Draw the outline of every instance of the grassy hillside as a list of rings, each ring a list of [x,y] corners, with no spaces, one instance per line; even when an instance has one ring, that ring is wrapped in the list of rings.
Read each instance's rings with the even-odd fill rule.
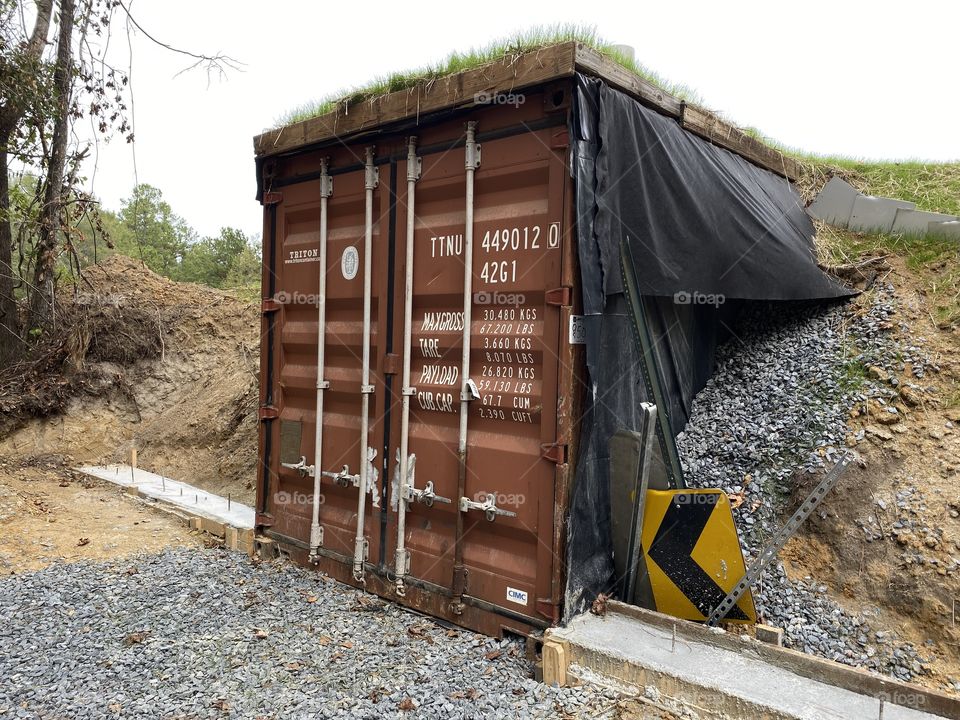
[[[827,264],[847,264],[871,256],[890,254],[904,258],[907,268],[916,275],[921,291],[925,293],[936,323],[942,329],[954,329],[960,321],[960,242],[950,240],[897,234],[849,232],[818,223],[818,243],[822,260]],[[919,209],[960,215],[960,163],[924,163],[913,161],[897,162],[887,161],[873,162],[840,158],[817,158],[807,156],[798,158],[805,164],[807,172],[798,184],[801,190],[809,199],[830,175],[839,175],[865,193],[914,201]]]

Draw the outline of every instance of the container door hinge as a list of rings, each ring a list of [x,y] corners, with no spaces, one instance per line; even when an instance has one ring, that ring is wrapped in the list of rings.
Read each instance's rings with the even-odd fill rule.
[[[272,191],[270,192],[265,192],[263,195],[263,205],[273,205],[278,204],[282,202],[283,197],[281,192]]]
[[[453,589],[452,589],[454,596],[461,596],[466,593],[467,589],[468,575],[468,571],[465,566],[454,567]]]
[[[267,298],[262,301],[261,312],[263,315],[275,312],[281,309],[282,305],[276,298]]]
[[[567,149],[569,146],[569,130],[563,129],[552,134],[551,139],[551,148],[558,150]]]
[[[567,445],[559,443],[541,444],[541,457],[556,464],[563,464],[567,462]]]
[[[549,290],[545,294],[545,300],[548,305],[563,307],[568,307],[572,305],[572,288],[568,286],[561,286],[561,287]]]
[[[543,598],[538,598],[536,602],[536,609],[539,614],[548,619],[554,624],[559,623],[560,617],[559,606],[549,599]]]
[[[383,369],[383,375],[398,375],[401,367],[401,355],[394,353],[388,353],[384,356]]]
[[[277,407],[269,405],[259,407],[259,419],[263,421],[276,419],[279,415],[279,411]]]

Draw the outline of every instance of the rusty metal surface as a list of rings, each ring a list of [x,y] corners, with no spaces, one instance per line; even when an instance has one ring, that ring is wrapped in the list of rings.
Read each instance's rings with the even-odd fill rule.
[[[416,456],[416,487],[432,481],[437,495],[452,501],[409,505],[405,532],[411,587],[401,602],[460,624],[497,635],[504,627],[528,629],[557,621],[562,596],[564,523],[582,387],[580,349],[569,344],[567,328],[577,298],[572,206],[565,131],[567,104],[555,108],[558,89],[553,87],[548,102],[536,95],[515,106],[490,105],[443,123],[416,129],[424,172],[416,187],[412,354],[410,452]],[[278,420],[264,421],[260,453],[269,470],[258,486],[260,519],[278,537],[305,544],[310,534],[312,479],[279,466],[280,424],[301,422],[301,455],[312,463],[315,410],[319,220],[319,151],[278,160],[269,182],[283,199],[265,208],[264,299],[278,301],[280,309],[264,313],[264,331],[274,322],[273,363],[263,347],[261,404],[276,407]],[[399,443],[402,341],[406,191],[406,134],[376,137],[380,184],[375,193],[373,245],[372,397],[368,446],[374,450],[380,508],[368,506],[364,532],[369,542],[368,589],[395,597],[390,581],[398,528],[394,484]],[[360,409],[364,187],[360,162],[366,142],[325,149],[335,181],[329,208],[326,346],[323,470],[357,472],[361,456]],[[470,374],[480,392],[469,413],[466,496],[477,501],[492,493],[501,508],[515,514],[488,521],[482,511],[464,513],[463,555],[466,566],[465,608],[460,614],[450,608],[457,513],[457,440],[463,307],[464,163],[463,130],[465,119],[478,121],[483,160],[476,172]],[[322,479],[320,523],[324,531],[322,569],[349,583],[358,490]],[[267,265],[275,251],[275,277],[270,288]]]

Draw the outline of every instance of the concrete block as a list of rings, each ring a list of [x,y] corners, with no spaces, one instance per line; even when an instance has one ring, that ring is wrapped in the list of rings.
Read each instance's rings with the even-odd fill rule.
[[[956,221],[958,217],[940,213],[919,210],[897,209],[892,227],[892,232],[920,236],[926,236],[929,232],[931,223],[936,223]]]
[[[960,240],[960,220],[940,222],[930,222],[928,229],[928,235],[936,237],[946,238]]]
[[[544,642],[542,650],[542,664],[543,682],[551,686],[556,685],[563,687],[567,685],[567,667],[569,660],[567,649],[563,643],[548,640]]]
[[[847,227],[851,216],[855,200],[861,195],[854,187],[838,177],[832,177],[822,189],[813,202],[807,209],[808,214],[815,218],[835,226]]]
[[[855,199],[848,227],[855,231],[872,231],[890,233],[898,210],[903,209],[911,210],[915,208],[915,203],[886,198],[870,196],[859,196]]]
[[[784,631],[780,628],[775,627],[758,623],[755,627],[755,631],[757,640],[779,647],[783,646],[782,645]]]

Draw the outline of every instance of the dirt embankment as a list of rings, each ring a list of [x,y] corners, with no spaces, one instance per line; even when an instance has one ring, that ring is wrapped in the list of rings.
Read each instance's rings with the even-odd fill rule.
[[[955,692],[960,689],[960,610],[955,604],[960,595],[960,333],[936,320],[922,282],[901,258],[890,257],[891,272],[886,279],[894,285],[898,310],[888,321],[904,355],[893,359],[893,371],[871,365],[863,369],[870,381],[891,391],[889,403],[868,399],[851,411],[847,444],[856,448],[863,462],[851,467],[801,533],[789,543],[782,555],[788,574],[795,579],[809,575],[828,584],[839,604],[877,617],[877,624],[914,643],[922,657],[928,658],[931,675],[920,680],[925,684]],[[911,359],[923,355],[930,363],[919,374]],[[868,641],[880,645],[889,640],[880,632]],[[813,488],[798,488],[798,497]]]
[[[218,290],[164,279],[130,258],[115,256],[85,271],[85,282],[64,296],[59,316],[64,338],[38,349],[32,360],[0,376],[0,457],[17,460],[45,454],[64,456],[73,464],[128,461],[132,446],[138,449],[138,466],[253,504],[257,437],[259,317],[256,307]]]

